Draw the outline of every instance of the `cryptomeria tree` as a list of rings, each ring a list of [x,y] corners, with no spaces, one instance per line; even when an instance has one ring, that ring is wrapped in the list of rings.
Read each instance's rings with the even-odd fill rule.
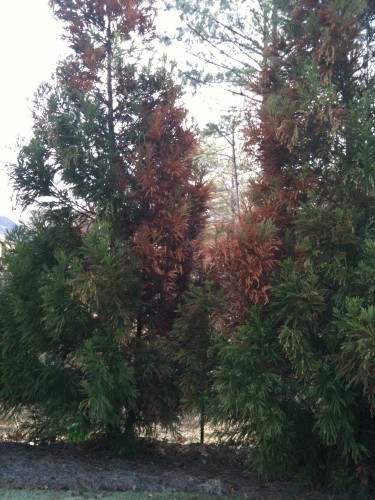
[[[180,385],[182,396],[182,406],[185,411],[199,414],[200,420],[200,442],[204,444],[205,432],[205,423],[212,418],[213,413],[212,409],[215,399],[214,393],[213,376],[216,360],[215,340],[216,333],[212,323],[212,317],[215,309],[219,308],[219,301],[211,283],[207,282],[203,277],[189,288],[177,310],[177,316],[173,329],[174,341],[171,345],[171,354],[181,368]]]
[[[11,172],[21,205],[38,207],[38,215],[29,228],[15,235],[15,244],[7,255],[1,283],[1,398],[6,409],[28,408],[35,420],[35,428],[46,435],[66,434],[79,437],[94,431],[111,433],[140,426],[151,427],[158,422],[168,425],[176,417],[179,393],[173,365],[162,346],[169,337],[176,307],[193,271],[197,238],[203,226],[208,193],[192,160],[197,144],[195,135],[184,125],[186,113],[179,103],[180,91],[164,68],[153,70],[146,65],[153,36],[154,2],[138,0],[50,0],[55,15],[64,22],[72,54],[59,65],[52,85],[42,85],[36,94],[33,136],[29,143],[20,148],[18,162]]]
[[[268,305],[252,309],[236,336],[237,342],[229,342],[221,351],[222,367],[218,379],[222,397],[221,409],[239,425],[239,432],[256,442],[252,456],[252,465],[259,471],[266,474],[302,469],[310,477],[323,469],[330,485],[349,487],[354,475],[366,482],[374,462],[373,375],[373,293],[371,283],[373,272],[374,169],[375,163],[374,120],[374,3],[370,1],[326,0],[304,0],[296,2],[277,1],[278,23],[270,43],[266,46],[264,64],[254,89],[262,98],[262,105],[249,119],[249,145],[259,157],[262,173],[258,182],[252,185],[253,217],[274,222],[280,243],[279,258],[290,257],[278,269],[273,280]]]

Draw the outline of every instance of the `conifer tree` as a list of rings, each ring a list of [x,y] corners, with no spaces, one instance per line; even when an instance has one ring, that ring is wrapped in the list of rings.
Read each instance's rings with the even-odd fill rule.
[[[35,420],[34,427],[39,434],[79,436],[97,432],[114,433],[139,426],[150,428],[158,422],[167,425],[173,421],[179,406],[179,392],[174,365],[163,347],[170,334],[176,307],[193,271],[198,237],[204,223],[208,191],[201,181],[192,158],[197,146],[196,136],[184,126],[186,112],[178,102],[181,92],[165,68],[153,69],[146,63],[153,37],[154,6],[152,1],[132,0],[50,0],[55,14],[64,23],[72,54],[58,66],[53,83],[40,86],[35,98],[33,138],[20,148],[18,162],[11,172],[21,205],[36,207],[38,215],[29,228],[14,236],[15,244],[7,255],[1,281],[1,401],[9,411],[27,407]]]
[[[216,334],[212,319],[215,310],[219,305],[219,301],[212,284],[202,276],[200,281],[191,286],[185,293],[182,301],[177,310],[177,316],[173,328],[173,335],[174,341],[171,345],[171,353],[181,370],[180,385],[182,396],[182,410],[200,415],[200,442],[204,444],[205,434],[205,423],[213,418],[212,406],[214,401],[214,392],[213,375],[217,359],[215,346],[216,340]]]
[[[262,98],[261,106],[249,119],[249,146],[258,157],[261,165],[261,177],[251,188],[255,218],[274,222],[280,242],[279,259],[289,258],[279,265],[272,281],[268,305],[252,310],[236,335],[238,343],[228,342],[221,352],[221,369],[217,379],[221,394],[221,408],[240,424],[239,431],[255,442],[251,464],[262,474],[301,470],[311,479],[323,469],[328,484],[340,488],[353,486],[355,477],[368,482],[374,461],[374,435],[372,376],[372,288],[368,278],[372,273],[373,222],[374,126],[374,4],[370,1],[353,2],[344,0],[322,1],[304,0],[297,2],[276,1],[278,16],[277,28],[265,50],[264,64],[254,89]]]
[[[189,52],[188,69],[181,69],[182,74],[192,86],[206,85],[215,88],[224,88],[234,96],[250,98],[249,87],[249,81],[259,68],[264,55],[264,42],[270,38],[274,29],[276,20],[274,9],[274,3],[270,0],[257,0],[250,2],[243,0],[235,0],[231,2],[224,0],[169,0],[166,4],[168,9],[174,9],[180,16],[181,24],[178,28],[178,35],[172,39],[174,43],[183,41]]]
[[[245,183],[240,181],[240,177],[249,167],[247,160],[244,156],[243,151],[241,127],[242,127],[242,118],[235,108],[230,108],[227,114],[221,116],[217,124],[212,122],[207,124],[203,132],[204,136],[213,139],[212,146],[216,146],[215,149],[211,147],[213,154],[216,149],[217,165],[214,166],[215,182],[218,201],[216,201],[214,208],[215,213],[214,216],[216,220],[219,217],[232,216],[241,212],[241,189]]]

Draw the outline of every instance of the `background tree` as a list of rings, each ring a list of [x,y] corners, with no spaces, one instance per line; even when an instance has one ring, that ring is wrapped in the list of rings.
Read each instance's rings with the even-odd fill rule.
[[[215,218],[218,218],[218,214],[224,209],[224,216],[229,216],[238,215],[241,211],[241,203],[243,206],[244,201],[241,195],[244,188],[248,183],[248,179],[255,170],[254,165],[251,165],[247,155],[244,154],[243,134],[241,129],[243,125],[243,120],[241,116],[235,108],[231,108],[226,115],[222,115],[218,123],[211,122],[207,124],[203,132],[204,136],[213,141],[212,146],[213,154],[210,159],[213,164],[213,181],[216,187],[217,197],[214,201],[214,206]],[[217,161],[213,163],[214,153],[216,148]]]
[[[237,0],[233,2],[226,2],[213,0],[195,1],[176,0],[167,4],[167,8],[176,10],[180,17],[181,23],[178,29],[177,41],[183,41],[188,48],[189,55],[188,69],[180,70],[193,86],[204,84],[211,86],[221,85],[234,95],[242,96],[247,94],[249,81],[260,68],[260,64],[264,56],[264,48],[266,41],[270,38],[275,27],[276,18],[273,11],[274,3],[268,0],[258,0],[254,2],[247,2],[243,0]]]
[[[179,406],[179,393],[174,364],[167,356],[161,341],[169,338],[176,307],[193,271],[197,239],[204,223],[208,190],[201,181],[192,158],[197,146],[196,135],[184,126],[186,112],[179,104],[180,91],[165,68],[153,70],[145,65],[153,37],[153,2],[111,0],[72,1],[50,1],[56,16],[64,22],[72,55],[57,68],[54,84],[41,86],[35,100],[33,138],[20,148],[18,161],[11,173],[22,206],[36,206],[39,212],[38,221],[20,237],[20,241],[8,255],[2,279],[1,301],[4,314],[1,325],[2,359],[2,403],[13,411],[26,406],[37,419],[38,430],[45,429],[51,434],[64,434],[78,428],[83,434],[97,431],[111,433],[140,426],[150,429],[158,422],[167,425],[175,419]],[[44,385],[49,370],[53,370],[61,391],[56,391],[53,376],[47,389]],[[29,272],[26,263],[33,269],[34,283]],[[31,388],[30,397],[26,397],[26,388]],[[38,251],[46,243],[45,251]]]

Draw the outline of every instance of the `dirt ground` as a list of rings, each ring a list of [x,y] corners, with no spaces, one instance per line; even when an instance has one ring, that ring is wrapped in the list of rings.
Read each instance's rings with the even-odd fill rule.
[[[102,446],[94,443],[71,444],[62,442],[41,446],[27,444],[16,420],[11,424],[0,421],[0,498],[18,499],[33,498],[45,493],[47,499],[64,498],[110,498],[118,492],[128,492],[127,498],[139,495],[143,498],[170,498],[185,499],[183,493],[188,494],[190,499],[203,500],[207,495],[258,500],[346,500],[350,497],[319,490],[310,490],[300,487],[296,481],[276,481],[262,484],[256,475],[247,471],[245,466],[248,450],[244,447],[228,449],[218,445],[214,430],[208,427],[205,436],[208,444],[199,445],[199,418],[186,418],[181,425],[182,434],[159,434],[159,439],[146,444],[138,458],[131,460],[115,456]]]
[[[77,445],[60,443],[43,446],[32,446],[26,443],[3,441],[0,445],[0,487],[36,490],[60,490],[91,493],[94,499],[94,492],[118,491],[143,492],[185,492],[197,494],[225,495],[256,500],[263,499],[339,500],[347,497],[322,492],[301,489],[295,482],[277,482],[261,484],[254,475],[244,470],[246,450],[240,449],[229,452],[216,445],[183,444],[163,442],[158,442],[148,445],[143,455],[135,460],[128,460],[111,456],[104,450],[97,449],[92,445]]]

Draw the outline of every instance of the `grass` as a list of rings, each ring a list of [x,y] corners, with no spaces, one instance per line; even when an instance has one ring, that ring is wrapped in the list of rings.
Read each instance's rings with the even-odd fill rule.
[[[216,497],[212,495],[181,493],[163,493],[131,492],[78,492],[68,491],[36,490],[0,488],[0,499],[5,500],[58,500],[62,499],[71,500],[81,499],[120,500],[124,499],[129,500],[147,500],[151,499],[158,500],[211,500]]]

